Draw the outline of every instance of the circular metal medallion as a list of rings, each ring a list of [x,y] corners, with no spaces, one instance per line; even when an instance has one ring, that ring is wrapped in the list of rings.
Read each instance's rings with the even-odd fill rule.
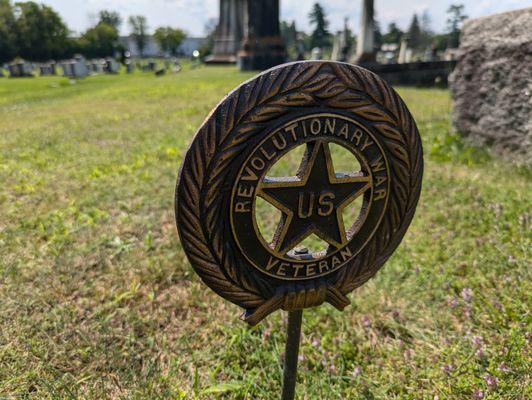
[[[349,302],[346,295],[374,275],[400,243],[412,219],[420,193],[423,167],[421,141],[414,121],[400,97],[382,80],[368,71],[348,64],[327,62],[303,62],[284,65],[268,71],[245,83],[230,94],[217,106],[197,133],[185,157],[176,191],[176,222],[185,251],[191,263],[206,284],[223,297],[245,308],[247,321],[253,325],[278,308],[292,310],[316,306],[327,301],[342,310]],[[295,157],[296,167],[284,161],[289,155]],[[316,248],[302,247],[307,242]]]

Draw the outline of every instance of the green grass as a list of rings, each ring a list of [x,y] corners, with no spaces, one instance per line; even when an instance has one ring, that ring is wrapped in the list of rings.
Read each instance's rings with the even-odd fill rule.
[[[285,315],[278,313],[253,330],[237,319],[241,310],[216,296],[200,282],[185,258],[174,227],[173,190],[181,157],[197,127],[222,96],[249,76],[230,68],[205,68],[159,78],[142,74],[94,77],[71,84],[65,78],[0,79],[0,373],[0,398],[49,399],[130,399],[272,399],[279,398]],[[424,188],[416,218],[402,245],[376,278],[351,295],[352,303],[343,314],[328,306],[305,311],[298,391],[298,399],[478,399],[480,390],[485,399],[527,399],[531,397],[530,250],[531,246],[532,190],[530,170],[515,167],[467,145],[451,130],[449,92],[441,90],[399,89],[417,120],[424,141],[426,157]]]

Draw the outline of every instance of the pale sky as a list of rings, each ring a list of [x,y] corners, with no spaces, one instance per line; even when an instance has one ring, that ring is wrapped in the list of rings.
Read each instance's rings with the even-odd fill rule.
[[[218,17],[218,0],[35,0],[52,6],[63,18],[71,30],[77,33],[82,32],[94,23],[99,10],[106,9],[118,11],[125,21],[129,15],[145,15],[151,32],[159,26],[172,26],[184,29],[192,36],[203,35],[206,22],[210,19]],[[465,12],[469,17],[477,17],[532,6],[532,0],[375,0],[376,14],[384,32],[390,22],[395,21],[404,29],[408,26],[414,12],[421,13],[427,9],[431,17],[433,30],[441,31],[445,28],[446,12],[450,4],[461,3],[466,5]],[[362,0],[319,0],[326,10],[331,24],[330,28],[332,32],[342,29],[344,17],[349,17],[349,25],[354,31],[358,29]],[[281,18],[285,20],[296,20],[298,29],[308,31],[308,13],[315,0],[281,0]],[[125,22],[122,27],[122,34],[129,34],[129,28]]]

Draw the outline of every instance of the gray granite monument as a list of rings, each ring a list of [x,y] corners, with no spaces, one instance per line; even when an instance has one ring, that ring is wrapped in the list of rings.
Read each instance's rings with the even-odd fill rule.
[[[461,133],[476,143],[490,145],[497,151],[511,155],[512,159],[521,158],[528,164],[532,163],[532,8],[515,11],[467,21],[463,27],[457,67],[451,77],[451,88],[455,102],[454,113],[454,121],[457,128]]]
[[[279,0],[246,0],[244,3],[244,36],[241,48],[238,54],[238,63],[241,70],[262,70],[270,68],[283,63],[286,61],[287,55],[283,39],[280,34],[279,17]]]
[[[63,76],[71,78],[85,78],[89,73],[89,69],[87,66],[87,62],[85,58],[81,55],[75,55],[73,59],[63,61],[61,64],[63,71]]]
[[[375,45],[375,37],[374,39],[375,32],[374,9],[374,0],[362,0],[363,6],[361,17],[361,21],[360,30],[358,38],[356,53],[350,62],[361,65],[368,64],[374,64],[376,61],[376,56],[374,47]]]
[[[409,46],[409,41],[408,36],[404,35],[401,40],[398,58],[396,63],[401,64],[410,63],[412,59],[412,50]]]
[[[240,49],[244,33],[244,16],[247,0],[220,0],[219,22],[216,30],[213,54],[206,59],[206,63],[211,64],[221,64],[236,63],[237,59],[237,54]]]
[[[8,68],[11,78],[26,77],[33,77],[33,66],[29,63],[23,60],[16,60],[9,64]]]
[[[242,70],[259,70],[266,69],[285,62],[287,56],[283,40],[280,34],[279,19],[279,0],[219,0],[220,9],[219,20],[215,35],[213,54],[206,59],[206,64],[225,64],[238,63]]]
[[[55,61],[51,61],[39,65],[39,68],[40,76],[54,76],[57,74],[57,70]]]

